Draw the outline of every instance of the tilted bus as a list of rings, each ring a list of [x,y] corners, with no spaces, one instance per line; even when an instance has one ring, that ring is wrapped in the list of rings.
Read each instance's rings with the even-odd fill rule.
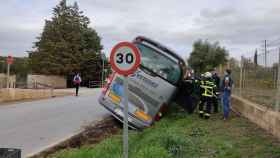
[[[128,77],[128,85],[129,93],[128,98],[129,102],[128,109],[129,116],[128,118],[129,126],[133,128],[142,128],[150,126],[153,122],[159,118],[167,105],[171,103],[178,89],[178,84],[182,81],[185,71],[186,66],[184,60],[174,52],[161,44],[146,37],[140,36],[134,39],[133,44],[140,50],[141,56],[141,64],[136,72]],[[105,107],[116,118],[121,121],[123,120],[123,113],[124,109],[123,98],[124,92],[123,77],[113,72],[109,78],[107,85],[103,88],[102,93],[99,99],[99,103]]]

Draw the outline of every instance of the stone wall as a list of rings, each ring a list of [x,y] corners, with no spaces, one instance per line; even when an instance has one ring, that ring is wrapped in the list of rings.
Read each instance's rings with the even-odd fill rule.
[[[2,88],[4,89],[0,89],[0,103],[3,102],[17,101],[26,100],[33,100],[46,98],[50,98],[55,96],[59,96],[72,95],[73,93],[74,92],[67,91],[63,91],[48,89],[22,89],[12,88],[6,89],[8,88]]]
[[[244,99],[237,96],[233,96],[232,102],[232,109],[235,111],[240,113],[247,118],[261,127],[266,130],[280,139],[280,112],[273,111],[272,109],[256,104]]]
[[[27,78],[27,87],[30,88],[42,88],[46,87],[61,88],[65,88],[67,87],[67,83],[65,77],[60,76],[56,76],[36,75],[28,75]]]

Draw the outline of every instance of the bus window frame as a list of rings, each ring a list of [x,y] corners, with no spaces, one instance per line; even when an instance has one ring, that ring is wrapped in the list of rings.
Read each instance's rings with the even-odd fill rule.
[[[155,52],[169,59],[173,62],[179,66],[180,72],[180,76],[176,83],[172,83],[172,82],[168,80],[156,73],[151,70],[143,65],[141,62],[140,66],[140,69],[145,69],[145,70],[150,72],[151,73],[155,76],[160,78],[176,87],[179,85],[182,79],[183,71],[183,69],[180,63],[181,61],[179,59],[175,58],[178,62],[174,61],[175,60],[170,57],[166,55],[151,47],[147,45],[146,45],[142,42],[134,42],[134,45],[135,43],[137,48],[137,44],[145,45],[143,46],[150,48],[148,49],[152,49]],[[160,49],[160,48],[156,48],[164,52],[165,53],[166,53],[174,58],[171,54],[167,52]],[[141,50],[140,53],[142,53]]]

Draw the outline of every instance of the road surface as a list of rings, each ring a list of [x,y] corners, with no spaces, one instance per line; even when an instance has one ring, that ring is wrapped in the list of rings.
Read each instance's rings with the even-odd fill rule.
[[[97,99],[100,93],[100,89],[81,89],[81,94],[79,97],[71,96],[41,100],[37,101],[13,104],[11,105],[0,106],[0,147],[5,147],[18,148],[22,149],[22,156],[25,157],[28,155],[36,153],[71,136],[78,133],[82,128],[82,126],[90,122],[100,120],[108,114],[105,109],[98,104]]]

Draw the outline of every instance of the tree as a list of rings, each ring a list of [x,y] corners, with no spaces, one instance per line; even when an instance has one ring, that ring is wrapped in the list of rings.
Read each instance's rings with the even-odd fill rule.
[[[10,74],[23,75],[27,75],[30,71],[30,70],[28,62],[28,58],[26,57],[13,57],[13,64],[11,64],[10,70]],[[7,57],[1,56],[0,57],[0,73],[8,73],[6,72],[7,68]]]
[[[254,63],[256,67],[258,64],[258,53],[256,48],[254,56]]]
[[[10,65],[10,74],[14,75],[15,73],[17,80],[17,82],[22,82],[26,81],[26,80],[28,73],[30,73],[29,59],[26,57],[14,57],[14,61],[13,64]],[[6,63],[7,57],[4,57],[0,56],[0,73],[7,73],[7,61]]]
[[[200,73],[202,73],[206,71],[209,71],[217,67],[221,64],[225,64],[227,61],[228,56],[228,52],[225,48],[220,46],[218,42],[216,42],[212,44],[206,40],[205,41],[201,40],[196,40],[193,45],[193,49],[188,60],[188,62],[189,66],[195,70],[195,72]]]
[[[228,60],[228,62],[230,69],[237,69],[241,66],[239,66],[239,61],[236,59],[232,57]]]
[[[101,60],[100,53],[102,49],[102,45],[100,43],[100,38],[97,33],[94,29],[89,27],[90,21],[88,17],[84,16],[82,11],[80,11],[76,1],[72,6],[66,4],[66,0],[61,0],[59,4],[53,9],[53,16],[50,20],[46,20],[44,28],[42,34],[38,37],[38,41],[34,43],[34,50],[29,53],[31,67],[33,73],[45,74],[62,75],[66,76],[75,72],[81,72],[84,79],[91,79],[97,76],[96,73],[100,73],[101,69],[100,69],[102,61]],[[93,73],[86,73],[90,70]]]

